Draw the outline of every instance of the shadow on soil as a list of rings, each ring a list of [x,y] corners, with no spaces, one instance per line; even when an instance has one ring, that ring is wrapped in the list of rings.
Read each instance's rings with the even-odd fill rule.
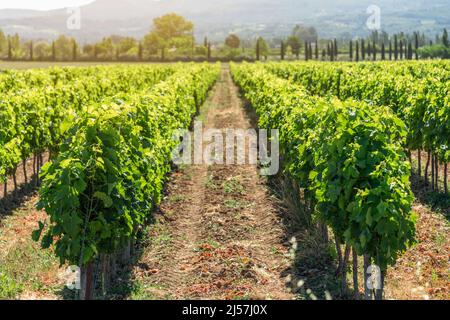
[[[311,222],[311,215],[307,205],[301,195],[302,193],[287,176],[282,173],[267,179],[267,185],[271,194],[276,198],[280,208],[278,213],[284,224],[286,232],[286,241],[290,249],[289,253],[293,262],[290,268],[283,271],[281,277],[289,279],[286,285],[300,300],[321,299],[344,299],[353,294],[349,288],[348,295],[342,295],[340,289],[340,281],[336,274],[337,267],[336,260],[337,254],[334,244],[329,240],[324,240],[323,232],[319,228],[316,223]],[[258,128],[258,118],[253,107],[247,101],[243,100],[247,117],[254,128]]]
[[[138,235],[135,244],[131,246],[131,253],[129,257],[124,257],[123,253],[111,255],[115,262],[115,271],[109,270],[109,279],[102,279],[102,264],[100,259],[97,259],[94,266],[94,300],[126,300],[132,298],[139,290],[133,280],[133,271],[137,268],[144,271],[150,268],[146,265],[139,263],[141,257],[146,247],[147,237],[146,228],[144,228]],[[79,300],[78,291],[70,290],[66,288],[55,293],[65,300]],[[150,226],[155,223],[154,212],[150,220],[146,223],[146,227]],[[110,269],[112,264],[108,264]]]
[[[33,176],[31,182],[22,184],[17,187],[17,190],[8,193],[5,198],[0,198],[0,221],[6,216],[11,215],[15,210],[19,208],[35,193],[37,189],[36,184],[36,176]]]
[[[424,204],[430,207],[434,211],[440,213],[445,216],[448,221],[450,221],[450,193],[445,193],[441,190],[437,191],[433,190],[423,176],[420,176],[415,173],[413,173],[411,177],[411,184],[414,195],[419,202]]]

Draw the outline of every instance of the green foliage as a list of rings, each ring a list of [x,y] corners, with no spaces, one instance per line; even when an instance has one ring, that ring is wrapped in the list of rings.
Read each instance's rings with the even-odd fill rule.
[[[230,34],[225,40],[225,44],[229,47],[234,49],[239,48],[240,44],[240,40],[238,36],[234,34]]]
[[[96,44],[96,52],[97,58],[107,59],[111,60],[114,56],[114,46],[111,38],[109,37],[110,38],[105,38],[100,41],[100,42]]]
[[[73,56],[73,39],[71,39],[63,35],[62,35],[55,41],[56,57],[59,60],[63,60],[67,61],[68,60],[72,60]]]
[[[2,30],[0,28],[0,58],[4,56],[7,52],[8,42],[6,36]]]
[[[179,65],[172,76],[147,91],[131,96],[128,103],[109,103],[89,109],[78,117],[70,127],[66,138],[58,156],[54,161],[44,166],[41,173],[43,180],[38,208],[44,209],[50,217],[50,224],[41,241],[43,248],[54,245],[56,254],[62,263],[68,262],[73,264],[84,265],[91,261],[100,254],[113,252],[124,247],[130,238],[135,236],[138,229],[150,215],[152,207],[160,201],[165,174],[170,171],[170,155],[177,142],[173,138],[173,133],[180,128],[187,128],[198,107],[204,100],[209,89],[217,77],[219,70],[218,65],[213,66],[205,65]],[[35,239],[41,238],[44,223],[34,234]]]
[[[257,49],[259,50],[259,54],[260,58],[261,56],[265,57],[266,60],[270,50],[270,49],[266,41],[261,37],[260,36],[257,40]]]
[[[442,42],[445,47],[450,47],[450,45],[448,33],[446,28],[444,28],[442,39]]]
[[[137,52],[137,46],[138,46],[137,42],[134,38],[130,37],[127,37],[120,40],[118,48],[119,51],[119,55],[130,56],[135,55]]]
[[[420,57],[427,59],[432,58],[430,59],[440,58],[445,59],[449,59],[450,57],[450,47],[442,44],[437,44],[435,45],[422,47],[418,50]]]
[[[319,63],[271,64],[267,66],[268,70],[285,79],[291,79],[295,82],[304,86],[310,93],[324,96],[333,95],[343,99],[351,98],[377,105],[390,107],[395,113],[407,125],[407,136],[405,147],[414,150],[421,148],[438,154],[441,161],[448,162],[450,158],[450,107],[449,103],[450,77],[450,64],[446,61],[407,61],[405,62],[385,62],[352,64],[348,63],[321,64]]]
[[[18,295],[22,292],[22,287],[14,281],[14,279],[10,277],[5,273],[3,273],[0,268],[0,300],[9,299],[16,299]]]
[[[0,99],[0,182],[5,181],[7,175],[12,173],[21,161],[47,149],[57,152],[62,141],[67,134],[67,130],[74,118],[86,112],[88,106],[126,98],[121,93],[126,92],[130,93],[150,87],[164,79],[175,71],[170,67],[163,66],[141,67],[112,67],[79,68],[56,68],[47,70],[17,71],[8,71],[1,76],[0,91],[2,95]]]
[[[298,57],[300,53],[301,44],[300,39],[296,36],[292,35],[294,36],[290,36],[287,40],[287,44],[291,49],[293,54]]]
[[[317,31],[314,27],[310,27],[302,25],[296,25],[291,34],[301,41],[314,42],[318,39],[318,35]]]
[[[242,88],[247,98],[255,108],[262,128],[278,128],[280,132],[280,145],[286,171],[307,191],[306,195],[313,202],[318,218],[329,224],[338,238],[356,248],[358,254],[367,254],[374,258],[376,263],[383,269],[395,262],[398,254],[406,249],[414,240],[415,225],[411,210],[413,198],[409,183],[410,167],[403,149],[406,135],[405,124],[386,107],[376,107],[368,103],[350,100],[342,101],[335,98],[322,98],[311,95],[304,88],[289,81],[278,78],[264,70],[264,65],[238,65],[232,64],[233,77]]]
[[[192,37],[193,26],[192,22],[188,21],[183,17],[173,13],[170,13],[154,19],[153,22],[153,30],[144,37],[144,45],[150,53],[156,53],[158,49],[164,50],[165,49],[174,47],[181,50],[192,47],[193,35]]]

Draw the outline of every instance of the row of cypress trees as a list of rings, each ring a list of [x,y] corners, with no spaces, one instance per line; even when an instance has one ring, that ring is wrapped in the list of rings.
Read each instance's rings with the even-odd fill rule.
[[[349,45],[349,61],[380,60],[408,60],[419,59],[419,34],[414,32],[414,41],[409,41],[405,39],[400,39],[398,35],[394,35],[392,40],[391,38],[387,44],[383,41],[380,46],[377,42],[364,39],[356,40],[350,40]],[[336,39],[328,41],[326,48],[322,48],[321,53],[321,60],[337,61],[339,54],[338,43]],[[304,46],[304,60],[308,61],[314,58],[319,61],[319,56],[320,48],[317,40],[314,42],[309,42],[305,41]],[[283,40],[281,43],[281,60],[284,60],[286,55],[286,44]],[[429,45],[432,45],[431,40]]]
[[[414,59],[418,60],[419,58],[418,52],[419,46],[418,36],[416,32],[415,37],[414,50],[412,43],[407,41],[399,40],[397,35],[394,35],[394,41],[390,40],[387,49],[384,42],[381,43],[381,48],[378,48],[376,43],[368,41],[366,46],[365,40],[355,41],[356,48],[354,48],[354,41],[351,40],[349,46],[349,57],[351,61],[370,60],[376,61],[379,53],[381,56],[381,60],[401,60],[405,59],[410,60]]]

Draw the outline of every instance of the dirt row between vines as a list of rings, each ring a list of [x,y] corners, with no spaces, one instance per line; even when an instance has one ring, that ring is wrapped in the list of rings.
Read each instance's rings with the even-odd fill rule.
[[[154,298],[195,299],[235,299],[239,298],[276,299],[290,299],[294,297],[285,284],[285,278],[289,272],[290,261],[287,257],[288,248],[283,225],[276,202],[268,192],[256,166],[246,165],[205,165],[185,166],[171,176],[166,197],[161,205],[158,217],[160,221],[149,232],[150,245],[146,248],[134,274],[135,279],[143,289],[141,295]],[[239,96],[237,87],[233,84],[229,70],[225,67],[198,119],[203,121],[205,130],[211,128],[222,129],[226,128],[241,129],[251,128],[250,120],[246,114]]]
[[[308,288],[299,288],[298,283],[310,283],[305,278],[327,278],[330,274],[319,261],[305,272],[298,257],[303,254],[300,248],[293,256],[292,236],[308,241],[308,235],[299,230],[290,235],[281,221],[289,214],[277,204],[279,200],[269,194],[266,182],[258,175],[257,168],[249,166],[185,166],[171,175],[166,197],[157,216],[157,223],[149,229],[147,236],[148,242],[132,275],[134,286],[131,299],[233,299],[241,298],[280,299],[302,298],[314,298],[314,293],[323,298],[324,291],[332,291],[331,298],[339,298],[339,294],[332,286],[332,281],[324,281],[314,288],[320,292],[306,293]],[[408,250],[388,272],[386,279],[386,299],[449,299],[448,265],[450,238],[448,223],[444,216],[417,202],[412,207],[418,218],[418,244]],[[225,68],[201,116],[208,128],[239,128],[246,129],[251,127],[249,116],[244,110],[237,87],[232,82],[229,71]],[[363,291],[361,278],[359,291]]]

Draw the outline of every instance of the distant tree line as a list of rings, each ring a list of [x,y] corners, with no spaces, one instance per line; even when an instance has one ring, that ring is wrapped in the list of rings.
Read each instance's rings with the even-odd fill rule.
[[[293,59],[333,61],[343,60],[348,61],[402,60],[409,60],[423,58],[450,58],[450,49],[448,35],[448,31],[444,29],[442,35],[436,36],[435,41],[427,39],[423,33],[415,32],[411,34],[402,33],[390,35],[385,32],[380,32],[376,31],[367,37],[354,40],[340,40],[334,39],[330,40],[306,37],[304,39],[294,32],[288,37],[280,41],[280,60]]]
[[[446,29],[432,40],[426,37],[424,33],[415,32],[410,34],[401,33],[390,35],[384,31],[375,31],[367,37],[356,39],[320,39],[316,28],[299,25],[295,26],[288,37],[276,39],[264,39],[259,35],[252,40],[239,38],[236,34],[229,34],[225,39],[223,45],[210,42],[207,37],[200,43],[195,40],[193,23],[176,14],[168,14],[154,19],[151,31],[141,39],[112,35],[94,43],[80,44],[73,38],[62,35],[53,41],[41,41],[21,40],[18,34],[6,36],[0,29],[0,58],[12,60],[57,61],[141,61],[156,60],[160,61],[181,59],[192,60],[236,59],[241,60],[266,60],[270,59],[293,60],[297,59],[330,61],[347,60],[353,61],[417,59],[422,58],[450,58],[450,51],[448,33]]]
[[[166,60],[178,56],[192,58],[197,55],[207,58],[211,57],[211,44],[206,39],[204,44],[197,44],[193,34],[193,23],[176,14],[168,14],[154,19],[152,30],[141,39],[114,35],[104,38],[98,42],[81,45],[73,38],[62,35],[53,41],[22,41],[18,34],[6,36],[0,29],[0,58],[11,60],[80,61],[84,60],[95,61],[103,61],[126,60],[142,61],[152,59]]]

